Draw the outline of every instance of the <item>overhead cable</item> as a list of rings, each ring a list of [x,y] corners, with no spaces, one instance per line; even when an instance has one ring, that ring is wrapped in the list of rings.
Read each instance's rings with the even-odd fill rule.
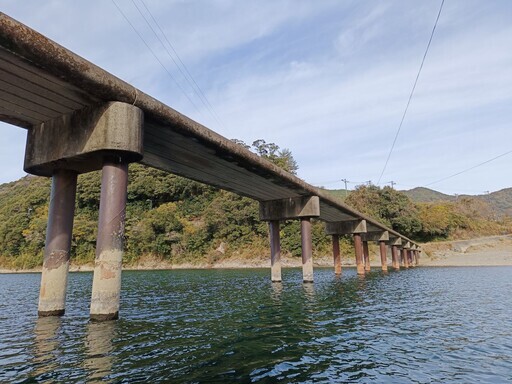
[[[395,146],[402,127],[409,107],[421,72],[428,52],[439,20],[442,10],[444,4],[444,0],[442,0],[436,20],[433,28],[424,54],[416,77],[403,114],[398,128],[396,133],[390,150],[378,180],[377,185],[379,185],[382,178],[386,169]]]

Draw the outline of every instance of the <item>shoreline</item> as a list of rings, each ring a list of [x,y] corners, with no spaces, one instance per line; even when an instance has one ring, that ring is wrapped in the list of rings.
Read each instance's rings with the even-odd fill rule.
[[[426,243],[422,245],[423,251],[419,266],[434,267],[481,267],[512,266],[512,235],[501,235],[464,240],[460,240]],[[137,264],[123,267],[124,271],[176,270],[223,269],[270,269],[270,260],[260,257],[252,259],[227,259],[212,264],[206,263],[172,263],[160,260],[147,258],[142,260]],[[302,266],[301,258],[282,257],[282,268],[298,268]],[[332,255],[314,258],[314,267],[333,267]],[[41,273],[42,267],[30,269],[15,270],[0,268],[0,274],[33,273]],[[77,265],[71,264],[68,272],[92,272],[94,268],[93,264]],[[355,261],[352,255],[342,259],[342,268],[355,268]],[[380,257],[372,253],[371,260],[372,269],[380,270]],[[388,267],[390,268],[390,257],[388,257]]]

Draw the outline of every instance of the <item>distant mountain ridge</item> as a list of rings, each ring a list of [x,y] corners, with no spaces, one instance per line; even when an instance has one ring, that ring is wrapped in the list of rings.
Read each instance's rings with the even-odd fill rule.
[[[501,216],[512,216],[512,188],[506,188],[489,194],[477,195],[448,195],[428,188],[420,187],[409,190],[405,190],[401,192],[405,193],[413,202],[427,202],[450,201],[454,201],[458,198],[464,198],[464,197],[477,199],[489,204],[494,211]]]

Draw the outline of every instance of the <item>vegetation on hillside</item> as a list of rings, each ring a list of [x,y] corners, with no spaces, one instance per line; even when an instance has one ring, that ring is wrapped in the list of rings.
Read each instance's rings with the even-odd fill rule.
[[[219,260],[232,257],[239,258],[268,257],[269,252],[267,224],[259,221],[258,203],[250,199],[158,170],[132,163],[129,173],[128,199],[126,222],[126,241],[125,264],[132,264],[143,258],[149,257],[174,263],[187,262],[213,263]],[[360,211],[379,220],[390,227],[414,239],[427,240],[510,232],[512,225],[505,219],[498,220],[494,210],[482,201],[464,197],[453,201],[426,203],[414,203],[404,194],[388,187],[360,186],[346,197],[345,202]],[[8,268],[32,268],[42,264],[51,179],[28,176],[21,180],[0,186],[0,266]],[[100,190],[100,172],[93,172],[79,176],[71,253],[73,264],[92,263],[94,259]],[[290,172],[296,173],[298,166],[289,150],[280,149],[276,144],[258,140],[249,146],[242,142],[236,141]],[[282,223],[281,241],[283,253],[297,257],[301,254],[299,222],[295,220]],[[315,255],[326,255],[331,253],[330,237],[325,236],[322,222],[313,221],[313,244]],[[343,254],[353,254],[350,236],[342,237],[341,246]],[[333,194],[345,199],[345,194],[338,191]]]

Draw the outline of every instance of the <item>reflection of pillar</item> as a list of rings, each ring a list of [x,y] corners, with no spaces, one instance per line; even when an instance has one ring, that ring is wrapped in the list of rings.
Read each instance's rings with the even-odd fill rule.
[[[356,262],[357,274],[363,275],[365,272],[364,273],[363,253],[363,249],[361,235],[360,233],[354,233],[353,235],[354,239],[354,243]]]
[[[392,253],[392,265],[395,270],[399,270],[400,268],[399,258],[398,253],[398,246],[394,245],[393,244],[391,249]]]
[[[77,181],[77,175],[74,171],[56,170],[53,175],[47,227],[43,266],[42,271],[38,313],[39,317],[50,316],[62,316],[65,311],[65,302],[73,224]]]
[[[112,340],[117,336],[117,323],[113,322],[91,322],[87,324],[86,333],[86,344],[85,346],[86,356],[84,360],[84,367],[87,372],[88,370],[87,382],[103,382],[104,378],[112,373],[112,369],[114,361]]]
[[[379,241],[380,250],[381,262],[382,269],[383,271],[387,271],[388,270],[387,263],[387,246],[385,241]]]
[[[368,243],[367,241],[363,241],[363,246],[364,264],[364,268],[366,272],[369,272],[371,270],[369,252]]]
[[[33,360],[34,371],[31,373],[32,377],[46,373],[58,368],[59,363],[58,356],[61,352],[59,342],[57,335],[62,323],[62,319],[58,317],[41,317],[43,318],[36,319],[34,331],[34,362]],[[24,362],[27,364],[30,362]]]
[[[277,220],[269,221],[270,237],[271,259],[271,278],[272,282],[282,282],[281,271],[281,260],[280,237],[280,222]]]
[[[301,229],[302,251],[303,281],[307,283],[309,282],[313,282],[313,272],[312,249],[312,244],[311,223],[310,218],[301,218]]]
[[[90,313],[91,320],[110,320],[118,318],[121,282],[121,271],[124,243],[124,227],[127,193],[128,167],[127,163],[120,163],[111,160],[105,161],[102,172],[102,179],[97,243]]]
[[[340,276],[342,272],[341,257],[339,243],[339,235],[332,235],[333,256],[334,262],[334,266],[335,274]]]

